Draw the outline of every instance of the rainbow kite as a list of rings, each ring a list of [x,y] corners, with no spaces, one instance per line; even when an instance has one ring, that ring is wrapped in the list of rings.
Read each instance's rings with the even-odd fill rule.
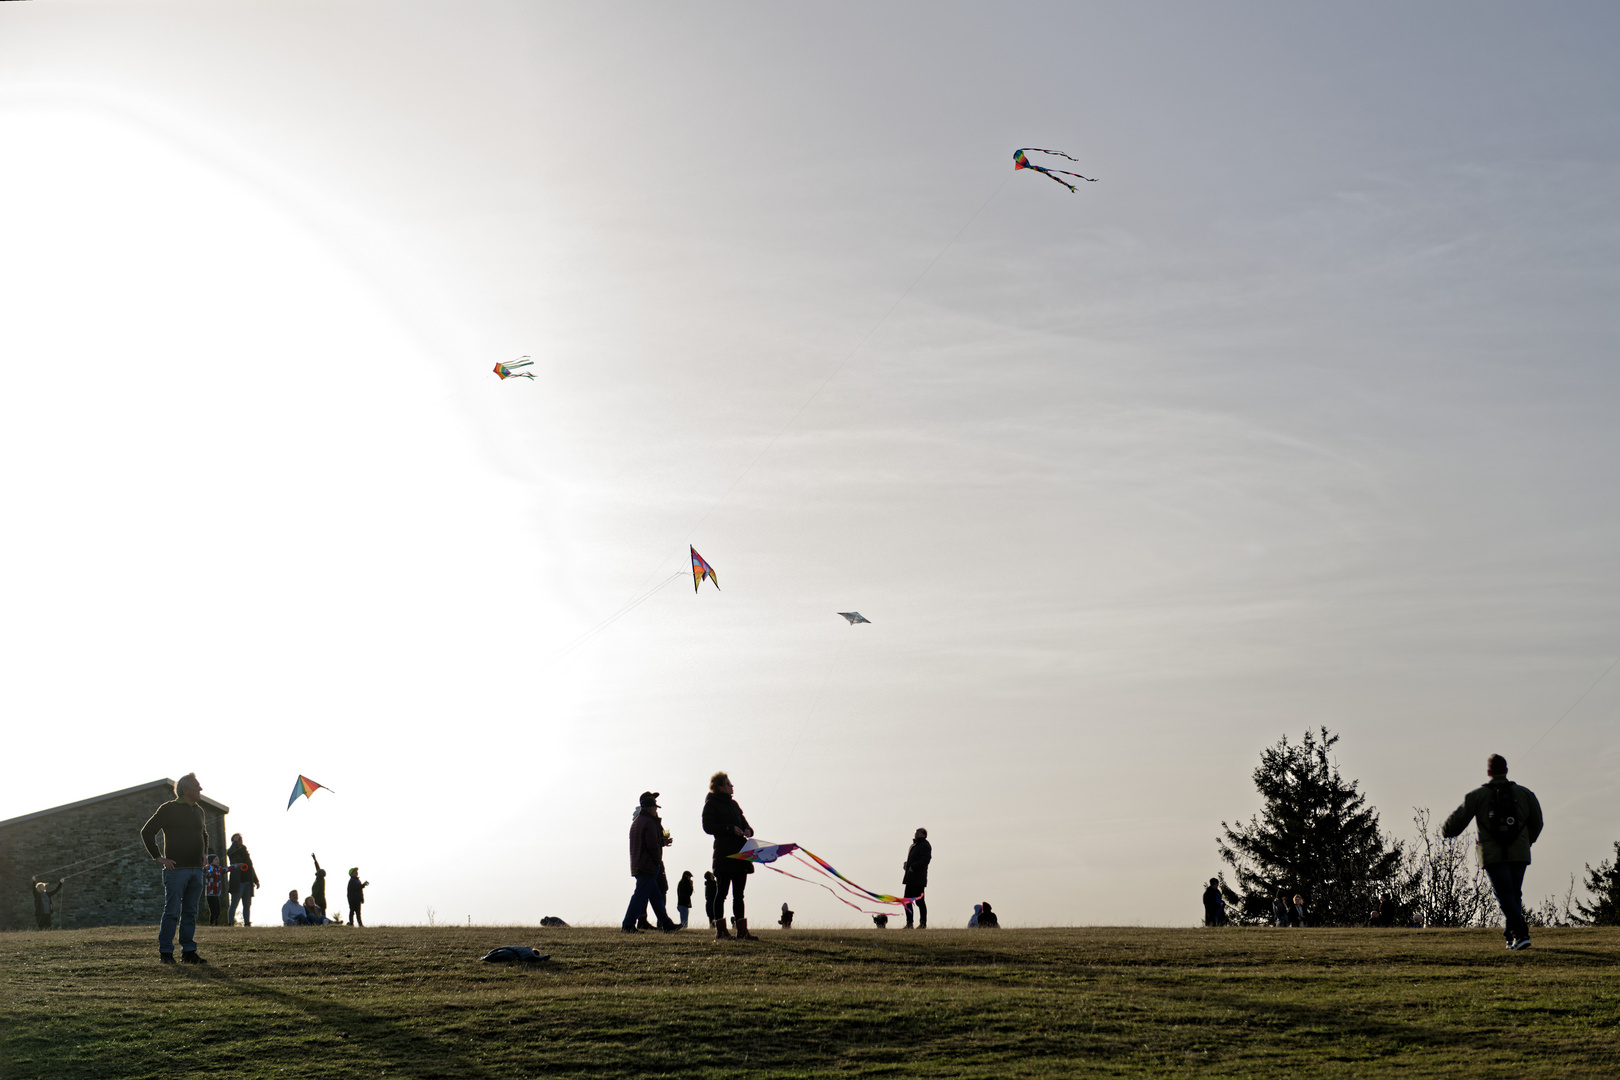
[[[790,843],[775,844],[750,838],[746,842],[743,849],[728,857],[759,864],[791,878],[824,888],[848,906],[869,915],[884,914],[888,912],[874,912],[839,895],[838,889],[857,898],[859,902],[899,906],[903,910],[922,897],[898,897],[869,890],[847,879],[830,864],[801,845]],[[825,883],[806,879],[774,865],[777,860],[789,855],[807,868],[832,879],[837,889]]]
[[[523,356],[514,361],[505,363],[496,363],[493,370],[503,381],[510,377],[523,377],[534,379],[534,373],[518,371],[516,369],[532,365],[532,360],[527,356]]]
[[[694,592],[696,593],[701,582],[705,577],[714,583],[717,590],[719,589],[717,577],[713,569],[694,548],[689,546],[692,563],[692,570],[694,581]]]
[[[307,798],[313,795],[314,791],[325,786],[315,782],[300,774],[288,802],[287,806],[288,810],[300,795]],[[325,789],[331,791],[330,787]]]
[[[1027,169],[1041,173],[1068,188],[1072,192],[1078,191],[1076,186],[1060,179],[1055,173],[1071,176],[1090,182],[1096,182],[1095,178],[1089,178],[1077,173],[1045,167],[1031,163],[1025,155],[1026,150],[1061,157],[1071,161],[1078,161],[1065,153],[1037,148],[1022,148],[1014,152],[1015,171]]]

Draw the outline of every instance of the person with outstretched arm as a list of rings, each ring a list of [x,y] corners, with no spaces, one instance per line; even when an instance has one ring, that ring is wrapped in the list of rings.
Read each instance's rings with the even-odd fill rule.
[[[1487,760],[1488,783],[1467,793],[1462,804],[1446,820],[1441,831],[1447,839],[1460,836],[1471,822],[1476,824],[1480,861],[1489,878],[1504,917],[1506,948],[1521,951],[1531,946],[1528,924],[1522,909],[1522,883],[1531,858],[1531,848],[1543,830],[1544,822],[1539,802],[1533,792],[1507,779],[1508,766],[1505,757],[1493,753]]]
[[[58,895],[64,887],[66,878],[62,878],[53,888],[46,882],[36,880],[34,884],[34,905],[37,929],[48,930],[52,928],[52,899]]]
[[[927,908],[923,895],[927,886],[928,870],[932,855],[927,829],[919,827],[915,832],[903,866],[903,895],[907,898],[915,898],[912,904],[906,904],[906,928],[911,929],[913,925],[913,908],[917,909],[918,929],[927,929]]]
[[[741,850],[753,831],[741,809],[734,799],[734,786],[724,771],[713,774],[702,814],[703,830],[714,837],[712,866],[716,881],[716,894],[714,906],[715,940],[730,939],[732,935],[727,931],[723,907],[729,890],[731,895],[738,940],[758,940],[748,930],[744,898],[747,877],[754,871],[751,863],[729,857]]]
[[[203,788],[194,773],[188,773],[174,783],[175,799],[162,804],[140,830],[140,837],[148,853],[162,866],[165,900],[158,941],[160,962],[174,964],[173,949],[177,925],[182,953],[181,962],[191,964],[207,963],[198,955],[194,934],[197,913],[204,891],[204,861],[208,846],[206,819],[198,803]],[[155,838],[160,831],[164,836],[163,850],[159,850]]]
[[[321,868],[316,856],[313,852],[311,856],[314,864],[315,876],[309,894],[314,901],[324,917],[327,909],[326,892],[326,871]]]

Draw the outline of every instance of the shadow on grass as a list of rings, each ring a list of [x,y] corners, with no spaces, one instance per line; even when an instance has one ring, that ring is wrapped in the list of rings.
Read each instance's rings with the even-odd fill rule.
[[[321,1034],[334,1034],[346,1041],[345,1065],[353,1067],[356,1050],[377,1065],[404,1076],[428,1078],[448,1077],[483,1078],[495,1075],[466,1057],[461,1051],[412,1029],[411,1023],[319,996],[286,991],[213,969],[205,973],[206,980],[219,989],[236,995],[273,1003],[308,1015],[324,1027]]]

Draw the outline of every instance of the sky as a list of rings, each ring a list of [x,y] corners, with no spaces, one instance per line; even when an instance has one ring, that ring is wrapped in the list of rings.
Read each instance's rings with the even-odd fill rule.
[[[12,763],[0,819],[193,770],[252,848],[268,900],[310,883],[309,853],[370,879],[369,922],[614,923],[630,894],[625,835],[640,791],[661,792],[673,874],[709,862],[698,818],[710,773],[725,768],[759,837],[805,844],[865,886],[895,892],[912,830],[930,829],[932,919],[955,924],[988,899],[1007,925],[1195,924],[1221,827],[1258,811],[1251,774],[1264,748],[1323,725],[1392,836],[1409,839],[1414,807],[1450,812],[1499,751],[1547,813],[1526,896],[1558,893],[1618,840],[1620,659],[1620,317],[1620,73],[1610,55],[1620,16],[1610,5],[973,4],[47,3],[0,8],[0,499],[0,702]],[[761,872],[748,889],[753,912],[791,903],[802,925],[859,925],[864,918],[811,887]],[[1011,166],[1012,150],[1032,144],[1073,154],[1077,193]],[[721,587],[688,593],[688,544],[715,566]],[[499,381],[491,366],[523,354],[537,378]],[[299,773],[332,787],[285,809]]]

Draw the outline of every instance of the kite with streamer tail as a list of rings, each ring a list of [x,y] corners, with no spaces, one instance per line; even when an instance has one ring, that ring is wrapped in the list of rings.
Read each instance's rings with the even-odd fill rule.
[[[523,377],[531,379],[535,378],[534,373],[515,370],[524,367],[531,366],[533,362],[528,356],[522,356],[516,360],[504,363],[496,363],[493,370],[503,381],[510,377]]]
[[[1077,191],[1077,187],[1061,179],[1055,174],[1060,173],[1067,176],[1073,176],[1088,182],[1096,182],[1096,178],[1090,178],[1070,171],[1050,168],[1032,163],[1026,158],[1026,151],[1041,153],[1061,157],[1071,161],[1078,161],[1065,153],[1037,148],[1022,148],[1014,152],[1015,171],[1027,169],[1041,173],[1068,188],[1072,192]]]
[[[298,797],[302,796],[308,798],[318,789],[325,787],[300,774],[298,777],[286,808],[291,807]],[[333,789],[325,788],[330,791]]]
[[[801,845],[792,843],[772,843],[751,838],[746,841],[743,849],[728,857],[755,863],[794,879],[826,889],[839,901],[867,915],[888,914],[863,908],[860,903],[888,905],[897,905],[904,910],[921,897],[899,897],[869,890],[848,879],[830,864]],[[775,865],[776,861],[790,857],[809,870],[831,879],[832,884],[807,879]],[[854,902],[839,894],[840,890],[860,902]]]
[[[698,587],[705,578],[713,582],[717,590],[719,589],[717,577],[713,569],[694,548],[689,545],[689,549],[691,557],[694,586],[694,592],[698,592]]]

